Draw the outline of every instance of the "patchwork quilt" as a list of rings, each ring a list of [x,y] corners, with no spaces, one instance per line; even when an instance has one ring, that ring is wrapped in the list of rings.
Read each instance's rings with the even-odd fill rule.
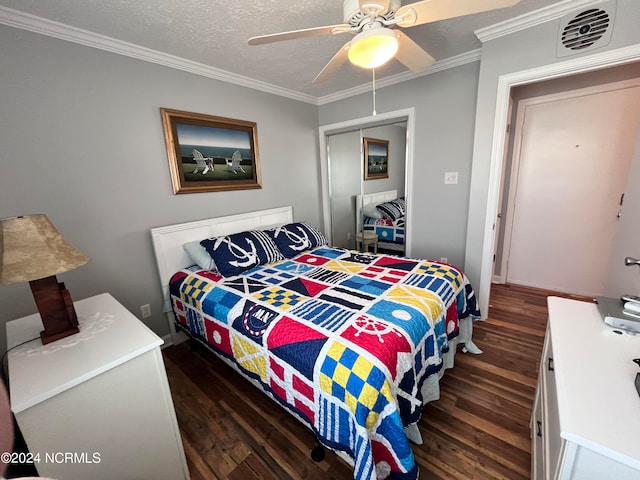
[[[377,234],[379,241],[394,243],[399,244],[404,244],[405,234],[405,221],[404,217],[393,220],[385,218],[380,219],[376,219],[368,217],[364,217],[363,231]]]
[[[177,323],[205,342],[247,376],[258,381],[266,392],[306,423],[325,446],[344,453],[353,460],[355,479],[416,479],[419,471],[403,428],[418,421],[423,407],[421,388],[425,379],[442,368],[442,357],[458,334],[458,320],[468,317],[480,317],[473,291],[462,271],[449,265],[386,255],[374,255],[323,246],[302,253],[290,259],[256,267],[237,276],[228,277],[194,266],[177,272],[171,280],[171,297]]]

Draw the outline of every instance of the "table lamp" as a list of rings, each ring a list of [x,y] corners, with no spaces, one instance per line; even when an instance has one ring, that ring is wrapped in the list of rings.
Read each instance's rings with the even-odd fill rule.
[[[62,282],[58,282],[56,275],[79,267],[87,263],[89,258],[79,251],[64,238],[44,214],[38,214],[0,219],[0,285],[5,285],[28,281],[30,285],[44,328],[41,334],[42,343],[46,344],[79,332],[77,316],[69,293]]]

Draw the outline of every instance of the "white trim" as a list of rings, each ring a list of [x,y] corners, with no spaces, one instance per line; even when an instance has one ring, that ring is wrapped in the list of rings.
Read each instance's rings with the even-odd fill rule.
[[[510,252],[513,229],[513,221],[515,209],[515,201],[518,184],[522,143],[522,133],[526,110],[526,98],[519,101],[516,107],[516,114],[512,153],[511,154],[511,171],[508,184],[509,188],[506,210],[502,212],[502,220],[505,224],[502,245],[502,249],[500,273],[501,283],[506,283],[508,276],[508,263]],[[504,182],[505,166],[505,159],[503,159],[502,174],[501,193],[504,193],[505,184]],[[495,235],[499,235],[498,231]]]
[[[415,107],[404,109],[326,125],[319,127],[320,160],[321,174],[323,218],[324,232],[327,238],[332,238],[330,207],[329,165],[327,151],[327,137],[331,135],[403,121],[407,121],[407,130],[405,178],[405,195],[407,199],[411,199],[411,180],[413,176],[415,125]],[[408,200],[406,210],[405,235],[405,256],[410,256],[411,246],[410,227],[412,208]]]
[[[370,91],[369,83],[331,94],[319,97],[305,94],[206,65],[92,32],[0,5],[0,23],[13,27],[133,58],[244,87],[316,105],[322,105]],[[559,3],[486,28],[477,30],[475,34],[483,42],[560,17],[572,10],[598,3],[603,3],[603,0],[566,0]],[[438,61],[427,70],[419,73],[405,72],[380,79],[376,83],[381,88],[480,60],[481,50],[477,49],[450,58]]]
[[[312,104],[319,105],[316,97],[280,87],[179,57],[85,30],[43,18],[6,7],[0,6],[0,23],[13,27],[98,49],[141,60],[236,85]]]
[[[316,105],[322,105],[367,92],[371,89],[369,83],[321,97],[316,97],[274,85],[203,64],[120,40],[9,8],[0,6],[0,23],[13,27],[125,56],[236,85],[257,90]],[[476,61],[480,60],[480,48],[437,62],[423,73],[404,72],[376,81],[381,88]]]
[[[210,66],[113,38],[6,7],[0,5],[0,23],[9,26],[125,56],[225,82],[316,105],[322,105],[367,92],[371,89],[369,83],[324,96],[317,97],[277,86]],[[438,61],[423,73],[404,72],[378,80],[377,84],[381,88],[476,61],[480,59],[480,48],[444,60]]]
[[[460,66],[480,60],[481,56],[481,48],[446,59],[442,60],[436,62],[424,72],[414,73],[409,71],[386,77],[380,79],[376,79],[376,88],[381,88],[393,85],[417,78]],[[317,101],[318,105],[323,105],[364,93],[370,93],[372,84],[368,83],[345,90],[331,94],[319,97]]]
[[[607,2],[603,0],[566,0],[517,17],[477,30],[474,33],[482,43],[519,31],[562,17],[570,12],[593,5]]]
[[[506,139],[506,129],[502,127],[508,123],[508,107],[511,88],[518,85],[567,76],[633,62],[640,60],[640,44],[629,46],[565,61],[499,76],[497,88],[489,179],[480,275],[480,283],[478,287],[477,294],[483,316],[487,316],[493,268],[493,251],[495,236],[492,226],[498,210],[498,204],[500,192],[500,182],[503,165],[503,150]]]
[[[173,340],[171,333],[170,333],[163,336],[162,339],[164,343],[161,345],[161,349],[165,349],[166,348],[174,345]]]

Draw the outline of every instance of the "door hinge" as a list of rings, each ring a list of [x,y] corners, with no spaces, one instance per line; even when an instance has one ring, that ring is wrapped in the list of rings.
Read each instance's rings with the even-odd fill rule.
[[[622,192],[620,199],[619,205],[622,206],[623,204],[625,194],[623,193]]]

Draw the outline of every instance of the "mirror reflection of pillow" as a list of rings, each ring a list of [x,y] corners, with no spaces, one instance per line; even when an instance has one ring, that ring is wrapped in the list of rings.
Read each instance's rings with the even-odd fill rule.
[[[376,206],[376,208],[380,211],[384,218],[387,218],[391,220],[398,220],[404,216],[406,211],[406,204],[404,199],[397,199],[392,201],[383,203]]]
[[[363,212],[364,216],[371,218],[378,219],[382,219],[383,217],[382,213],[377,209],[377,205],[375,204],[368,204],[363,207]]]

